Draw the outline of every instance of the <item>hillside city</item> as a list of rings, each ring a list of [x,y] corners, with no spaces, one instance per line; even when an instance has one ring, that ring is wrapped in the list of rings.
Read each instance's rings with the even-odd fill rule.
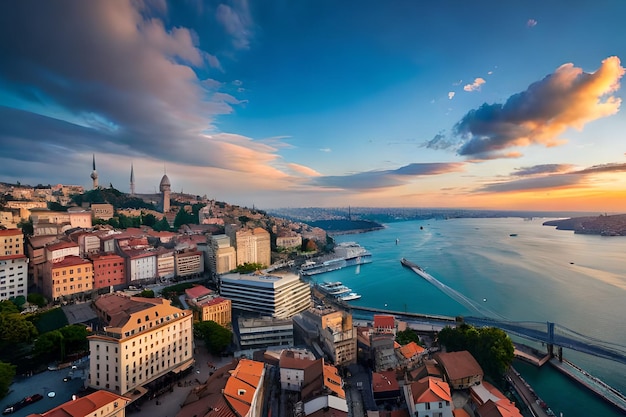
[[[415,329],[393,315],[372,313],[371,320],[356,320],[347,304],[321,291],[298,273],[306,261],[332,252],[333,241],[323,229],[294,220],[271,216],[261,210],[236,206],[198,196],[173,193],[168,175],[161,177],[158,194],[135,195],[132,173],[130,195],[99,185],[94,162],[91,191],[72,185],[34,186],[0,183],[0,300],[3,304],[3,330],[12,319],[40,336],[16,337],[21,344],[31,343],[43,358],[51,359],[58,343],[51,335],[22,322],[43,312],[62,311],[62,318],[54,329],[65,335],[68,352],[62,352],[51,369],[69,368],[68,379],[82,378],[82,385],[76,400],[62,403],[36,416],[78,415],[71,412],[80,401],[84,415],[146,414],[153,404],[173,407],[172,415],[230,417],[275,416],[361,416],[374,412],[382,416],[454,417],[521,416],[525,405],[511,385],[511,374],[506,372],[513,357],[513,345],[504,333],[499,334],[509,345],[497,359],[468,348],[448,352],[436,328]],[[15,355],[16,365],[4,364],[20,378],[36,378],[41,369]],[[85,331],[86,345],[69,355],[70,333],[65,324]],[[205,381],[192,377],[200,374],[207,350],[212,355]],[[28,396],[4,410],[12,413],[36,400]],[[5,332],[2,362],[7,362],[9,336]],[[538,415],[550,415],[543,403]],[[51,340],[47,352],[41,340]],[[465,325],[456,327],[461,333],[469,330]],[[503,364],[493,373],[493,363]]]

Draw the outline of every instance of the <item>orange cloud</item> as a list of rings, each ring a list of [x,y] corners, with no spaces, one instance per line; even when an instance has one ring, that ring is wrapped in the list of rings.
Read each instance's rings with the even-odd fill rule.
[[[470,111],[455,125],[454,134],[466,140],[459,150],[459,154],[469,156],[475,159],[492,159],[504,154],[502,150],[507,148],[540,144],[547,147],[560,145],[564,142],[557,137],[568,128],[582,129],[588,122],[617,113],[622,100],[612,94],[620,88],[619,82],[625,71],[618,57],[614,56],[603,60],[601,66],[596,72],[588,73],[570,63],[563,65],[542,80],[531,85],[527,90],[510,97],[505,104],[483,104],[480,108]]]

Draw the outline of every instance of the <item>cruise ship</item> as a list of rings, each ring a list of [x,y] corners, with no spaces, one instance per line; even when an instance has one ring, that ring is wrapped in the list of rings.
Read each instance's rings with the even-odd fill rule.
[[[336,245],[334,249],[334,255],[330,258],[316,262],[311,261],[307,262],[301,267],[300,272],[301,276],[310,276],[337,270],[346,267],[360,265],[372,262],[372,254],[357,243],[353,242],[344,242]]]
[[[324,292],[330,295],[335,296],[339,296],[346,293],[348,293],[352,290],[338,281],[337,282],[323,283],[319,284],[319,288]]]

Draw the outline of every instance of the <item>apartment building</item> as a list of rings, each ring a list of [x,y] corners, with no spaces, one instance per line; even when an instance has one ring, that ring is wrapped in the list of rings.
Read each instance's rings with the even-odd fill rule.
[[[185,252],[177,253],[175,255],[176,272],[176,276],[181,277],[196,275],[201,275],[204,271],[204,265],[203,252],[199,251],[189,251]]]
[[[297,275],[290,273],[282,275],[271,275],[259,273],[245,274],[233,273],[220,276],[220,295],[231,300],[233,309],[255,312],[261,315],[279,318],[289,318],[309,308],[311,304],[311,290],[308,284],[300,280]]]
[[[263,265],[267,267],[271,265],[271,255],[270,234],[264,229],[259,227],[252,229],[241,229],[228,225],[225,229],[236,249],[237,257],[237,265],[241,265],[247,263],[255,263]]]
[[[126,283],[126,271],[124,258],[116,254],[95,254],[90,256],[93,263],[94,277],[94,289],[103,288],[112,286],[125,285]]]
[[[157,298],[128,297],[117,292],[99,297],[94,303],[94,307],[104,326],[101,330],[88,337],[91,357],[90,364],[89,387],[96,389],[104,389],[122,395],[132,392],[171,372],[178,373],[187,369],[194,364],[192,315],[190,311],[179,309],[171,305],[169,300]]]
[[[19,255],[24,254],[24,237],[21,229],[12,229],[0,230],[0,256]]]
[[[94,280],[93,266],[91,261],[72,255],[65,257],[59,261],[46,263],[47,270],[43,284],[43,291],[45,296],[50,300],[57,300],[62,297],[66,297],[79,294],[93,289],[93,278]]]
[[[232,305],[231,300],[222,297],[212,291],[212,290],[200,285],[185,290],[186,298],[194,313],[194,321],[213,321],[227,328],[231,327],[232,317]]]
[[[316,330],[308,333],[313,336],[315,340],[309,340],[306,342],[319,342],[324,351],[336,366],[356,363],[357,357],[357,332],[353,324],[352,315],[347,312],[328,307],[326,308],[310,308],[299,316],[298,321],[298,325],[302,328],[312,327]]]
[[[235,248],[231,244],[230,236],[223,234],[221,235],[215,235],[210,237],[207,251],[208,267],[211,272],[217,275],[229,272],[235,269],[237,265],[237,256]]]
[[[24,253],[23,235],[21,229],[10,229],[6,230],[0,230],[0,301],[7,300],[14,297],[22,296],[27,297],[28,279],[28,259]]]

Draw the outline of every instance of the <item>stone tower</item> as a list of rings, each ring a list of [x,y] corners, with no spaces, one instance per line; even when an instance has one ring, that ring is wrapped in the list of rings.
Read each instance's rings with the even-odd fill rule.
[[[131,196],[134,196],[135,194],[135,184],[134,173],[133,164],[131,163],[130,182],[130,192]]]
[[[163,213],[169,212],[170,206],[170,202],[171,184],[168,177],[165,173],[161,180],[159,187],[161,194],[161,206]]]
[[[92,180],[93,185],[93,189],[97,189],[98,187],[98,174],[96,170],[95,155],[94,153],[93,155],[93,170],[90,176]]]

